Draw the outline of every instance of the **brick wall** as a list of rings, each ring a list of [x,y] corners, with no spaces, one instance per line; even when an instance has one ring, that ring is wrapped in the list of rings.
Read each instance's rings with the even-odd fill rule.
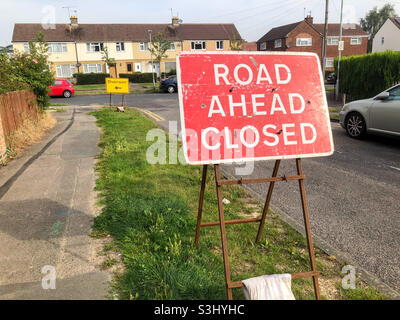
[[[317,54],[321,61],[322,57],[322,51],[323,41],[321,36],[311,25],[304,21],[289,33],[287,38],[282,40],[282,48],[274,48],[274,40],[266,42],[266,51],[281,51],[304,52],[312,52]],[[343,37],[344,45],[344,49],[341,56],[347,56],[358,55],[367,53],[368,37],[361,37],[361,45],[351,45],[351,37]],[[327,46],[326,58],[336,58],[338,55],[338,46],[328,45]],[[296,46],[296,38],[312,38],[312,46]],[[261,51],[260,47],[261,43],[257,43],[259,52]],[[327,67],[327,70],[333,70],[334,68]]]
[[[342,38],[344,42],[344,49],[342,52],[342,56],[348,56],[366,54],[367,52],[368,37],[362,37],[361,40],[362,41],[360,45],[352,45],[351,42],[351,37],[345,37],[343,38]],[[327,45],[327,50],[326,57],[330,57],[335,58],[338,56],[338,46],[336,45]]]
[[[322,39],[319,33],[312,27],[304,21],[298,25],[295,29],[290,32],[286,40],[286,45],[290,47],[286,51],[299,52],[309,52],[316,53],[321,60],[322,52]],[[296,46],[296,38],[312,38],[312,46]]]
[[[316,53],[321,60],[322,50],[322,39],[319,33],[307,23],[304,21],[289,33],[288,37],[282,40],[282,47],[278,48],[275,48],[275,42],[274,40],[266,42],[266,51],[281,51],[304,52],[311,52]],[[312,46],[296,46],[296,38],[312,38]],[[258,50],[260,50],[261,43],[258,43]]]

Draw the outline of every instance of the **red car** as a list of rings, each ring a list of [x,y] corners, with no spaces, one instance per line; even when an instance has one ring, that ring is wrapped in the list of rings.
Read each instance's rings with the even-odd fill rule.
[[[49,86],[49,87],[51,91],[49,92],[49,96],[62,96],[66,98],[70,98],[74,93],[75,91],[73,85],[69,80],[61,79],[55,79],[54,84],[55,85]]]

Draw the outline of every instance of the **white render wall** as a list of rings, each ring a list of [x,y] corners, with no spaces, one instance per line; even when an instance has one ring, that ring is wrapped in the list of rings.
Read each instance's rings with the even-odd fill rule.
[[[125,41],[125,51],[116,51],[116,42],[104,42],[104,47],[108,47],[109,57],[114,58],[117,60],[133,60],[134,57],[133,52],[133,44],[129,41]],[[55,63],[69,63],[67,62],[75,63],[76,59],[75,44],[71,42],[67,42],[67,52],[63,53],[49,53],[49,61]],[[87,52],[86,42],[78,42],[77,45],[77,49],[79,61],[102,61],[102,52]],[[14,50],[18,50],[23,52],[24,48],[24,42],[15,42],[13,44]]]
[[[125,51],[116,51],[116,42],[104,42],[104,47],[108,48],[109,57],[118,60],[129,60],[133,59],[133,49],[132,42],[125,41]],[[88,52],[87,50],[86,43],[81,42],[77,44],[78,56],[80,61],[102,61],[102,52]]]
[[[387,50],[400,51],[400,30],[389,18],[377,33],[373,40],[372,52],[383,52]],[[381,43],[382,37],[384,37],[384,44]]]

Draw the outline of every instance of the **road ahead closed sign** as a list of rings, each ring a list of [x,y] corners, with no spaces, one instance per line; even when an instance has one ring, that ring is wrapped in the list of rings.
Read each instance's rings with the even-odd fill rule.
[[[129,79],[115,78],[106,78],[106,84],[107,92],[110,93],[119,93],[128,94],[129,92]]]
[[[320,63],[317,55],[310,53],[223,52],[219,53],[203,52],[205,53],[181,53],[177,59],[177,69],[183,146],[186,160],[192,164],[227,163],[234,161],[281,159],[326,156],[333,153],[333,143],[329,115]]]

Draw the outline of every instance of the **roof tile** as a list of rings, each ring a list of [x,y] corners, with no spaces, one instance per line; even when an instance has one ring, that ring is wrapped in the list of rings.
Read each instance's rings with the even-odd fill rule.
[[[15,23],[12,42],[24,42],[32,40],[36,37],[39,32],[43,32],[45,41],[49,42],[62,41],[66,42],[77,41],[146,41],[149,39],[148,30],[152,30],[152,34],[155,35],[161,32],[166,39],[178,41],[183,40],[213,40],[242,39],[234,24],[182,24],[176,27],[170,24],[79,24],[79,27],[72,32],[70,32],[69,24],[56,24],[54,29],[44,29],[41,24],[21,23]]]
[[[278,39],[284,38],[294,29],[303,21],[301,21],[294,23],[285,25],[273,28],[261,38],[256,42],[261,42],[270,41]],[[342,33],[343,36],[365,36],[369,34],[362,30],[358,24],[343,24]],[[328,36],[339,36],[340,24],[328,24]],[[322,35],[324,32],[324,24],[310,24],[314,29]]]

